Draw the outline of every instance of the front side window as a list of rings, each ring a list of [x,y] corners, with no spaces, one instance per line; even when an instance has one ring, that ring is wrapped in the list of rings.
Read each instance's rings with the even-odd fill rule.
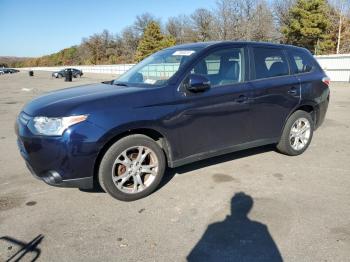
[[[315,64],[311,56],[312,55],[308,55],[305,53],[300,51],[294,50],[289,50],[288,53],[290,54],[290,58],[292,65],[292,72],[296,74],[300,73],[304,73],[312,71],[313,67],[314,69]]]
[[[191,71],[191,74],[198,74],[206,77],[210,82],[212,87],[228,85],[244,81],[244,69],[243,48],[232,48],[228,49],[224,49],[219,51],[215,51],[202,59],[195,65]]]
[[[260,79],[281,76],[289,74],[289,70],[288,63],[286,57],[284,53],[281,49],[273,48],[266,48],[255,47],[253,50],[253,62],[255,66],[255,79]]]
[[[183,49],[171,49],[160,51],[150,56],[133,67],[131,69],[114,81],[115,84],[120,84],[124,85],[133,84],[140,84],[146,86],[159,86],[164,84],[181,68],[189,61],[198,50],[198,49],[181,50]]]

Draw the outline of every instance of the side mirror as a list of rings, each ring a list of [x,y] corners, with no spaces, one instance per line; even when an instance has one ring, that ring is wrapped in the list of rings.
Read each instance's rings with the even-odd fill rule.
[[[188,83],[187,81],[186,89],[191,92],[197,93],[198,92],[203,92],[209,89],[210,89],[210,82],[205,76],[196,74],[190,74],[188,78]]]

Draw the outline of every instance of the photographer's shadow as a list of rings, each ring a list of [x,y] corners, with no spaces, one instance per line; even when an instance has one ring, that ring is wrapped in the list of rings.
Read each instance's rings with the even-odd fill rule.
[[[236,193],[231,201],[231,215],[228,215],[224,221],[209,225],[205,233],[187,257],[188,261],[267,261],[271,262],[283,260],[279,251],[265,224],[250,220],[247,216],[253,205],[253,201],[252,197],[243,193]]]

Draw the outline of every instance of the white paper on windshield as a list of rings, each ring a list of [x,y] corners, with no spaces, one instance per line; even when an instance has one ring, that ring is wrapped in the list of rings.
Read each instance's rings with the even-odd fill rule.
[[[196,52],[192,50],[179,50],[177,51],[176,51],[171,55],[176,56],[189,56],[193,54],[194,53]]]
[[[147,79],[143,82],[147,84],[155,84],[156,82],[156,80],[151,79]]]

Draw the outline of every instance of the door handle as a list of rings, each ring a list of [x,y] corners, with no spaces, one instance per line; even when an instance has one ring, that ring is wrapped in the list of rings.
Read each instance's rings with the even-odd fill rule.
[[[236,100],[235,98],[235,102],[240,103],[245,103],[248,99],[249,98],[244,95],[240,95]]]
[[[297,95],[298,92],[296,88],[294,87],[292,87],[289,91],[288,89],[288,94],[295,95]]]

